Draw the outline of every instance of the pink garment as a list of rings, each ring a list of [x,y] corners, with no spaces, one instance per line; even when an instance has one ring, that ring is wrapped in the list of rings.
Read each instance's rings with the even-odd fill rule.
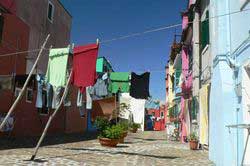
[[[189,23],[188,18],[188,17],[186,13],[183,14],[182,23],[182,30],[186,29],[188,26],[188,21]]]

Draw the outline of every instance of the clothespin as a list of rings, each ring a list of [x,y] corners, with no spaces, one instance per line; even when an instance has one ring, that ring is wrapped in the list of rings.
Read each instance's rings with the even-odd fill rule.
[[[97,37],[96,41],[96,45],[99,46],[100,42],[99,44],[99,39]]]

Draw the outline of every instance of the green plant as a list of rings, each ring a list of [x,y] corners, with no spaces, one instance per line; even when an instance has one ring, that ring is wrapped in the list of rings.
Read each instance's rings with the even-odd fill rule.
[[[113,126],[106,128],[103,132],[101,136],[102,137],[112,139],[117,139],[121,138],[121,137],[123,133],[123,132],[122,128],[118,125],[113,125]]]
[[[102,132],[107,128],[111,126],[111,125],[108,119],[107,119],[103,117],[97,117],[95,121],[95,125],[98,130],[98,131]]]
[[[123,131],[127,131],[129,128],[129,123],[124,121],[125,122],[122,122],[118,123],[118,125]]]
[[[190,134],[188,138],[189,141],[198,141],[198,135],[197,137],[196,132],[195,134],[194,132]]]
[[[140,124],[134,123],[132,123],[130,127],[133,129],[138,129],[140,126]]]

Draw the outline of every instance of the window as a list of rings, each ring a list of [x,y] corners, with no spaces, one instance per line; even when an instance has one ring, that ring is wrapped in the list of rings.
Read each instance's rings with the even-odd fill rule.
[[[32,103],[33,99],[33,90],[31,88],[27,88],[26,93],[26,102],[31,103]]]
[[[1,14],[0,12],[0,43],[2,40],[3,31],[4,25],[4,18]]]
[[[161,118],[164,118],[164,112],[161,112]]]
[[[51,23],[53,22],[54,10],[54,6],[49,0],[48,7],[48,11],[47,15],[48,19]]]
[[[205,16],[206,14],[204,21],[201,22],[201,49],[203,50],[209,43],[209,11],[206,11],[206,12]]]
[[[18,97],[21,91],[21,88],[17,88],[16,86],[15,91],[15,97]]]

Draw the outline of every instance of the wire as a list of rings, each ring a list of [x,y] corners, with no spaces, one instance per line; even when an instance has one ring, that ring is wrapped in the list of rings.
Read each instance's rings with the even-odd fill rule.
[[[21,54],[35,52],[39,52],[41,49],[42,48],[38,49],[23,51],[17,52],[5,54],[0,55],[0,57],[13,56],[11,55]],[[45,48],[42,50],[50,50],[46,48]]]
[[[151,29],[143,32],[139,32],[128,35],[123,36],[107,40],[101,41],[99,42],[102,43],[107,43],[115,41],[120,40],[126,39],[132,37],[139,36],[149,33],[161,31],[182,26],[182,23],[177,24],[169,25],[161,27],[155,29]],[[233,12],[220,15],[208,18],[201,20],[201,19],[196,21],[197,22],[202,22],[208,20],[217,18],[226,16],[231,15],[237,14],[242,12],[249,11],[250,11],[250,7],[249,9],[246,9]],[[195,21],[190,21],[189,23],[188,21],[188,24],[193,23],[195,23]]]
[[[129,35],[122,36],[115,38],[107,40],[100,41],[99,43],[107,43],[119,40],[121,40],[133,37],[139,36],[150,33],[161,31],[182,26],[182,23],[178,23],[180,24],[174,24],[157,28],[153,29],[151,29],[141,32],[134,33]],[[233,12],[220,15],[204,19],[205,20],[197,20],[197,22],[203,22],[203,21],[217,18],[226,16],[231,15],[237,14],[243,12],[250,11],[250,8],[246,9]],[[37,52],[41,50],[39,49],[33,49],[35,50],[30,50],[17,52],[6,54],[4,54],[0,55],[0,57],[9,56],[19,54],[27,53],[32,52]],[[188,22],[188,24],[193,23],[195,23],[195,21],[190,21],[192,22]],[[44,50],[48,50],[50,49],[44,48]]]

